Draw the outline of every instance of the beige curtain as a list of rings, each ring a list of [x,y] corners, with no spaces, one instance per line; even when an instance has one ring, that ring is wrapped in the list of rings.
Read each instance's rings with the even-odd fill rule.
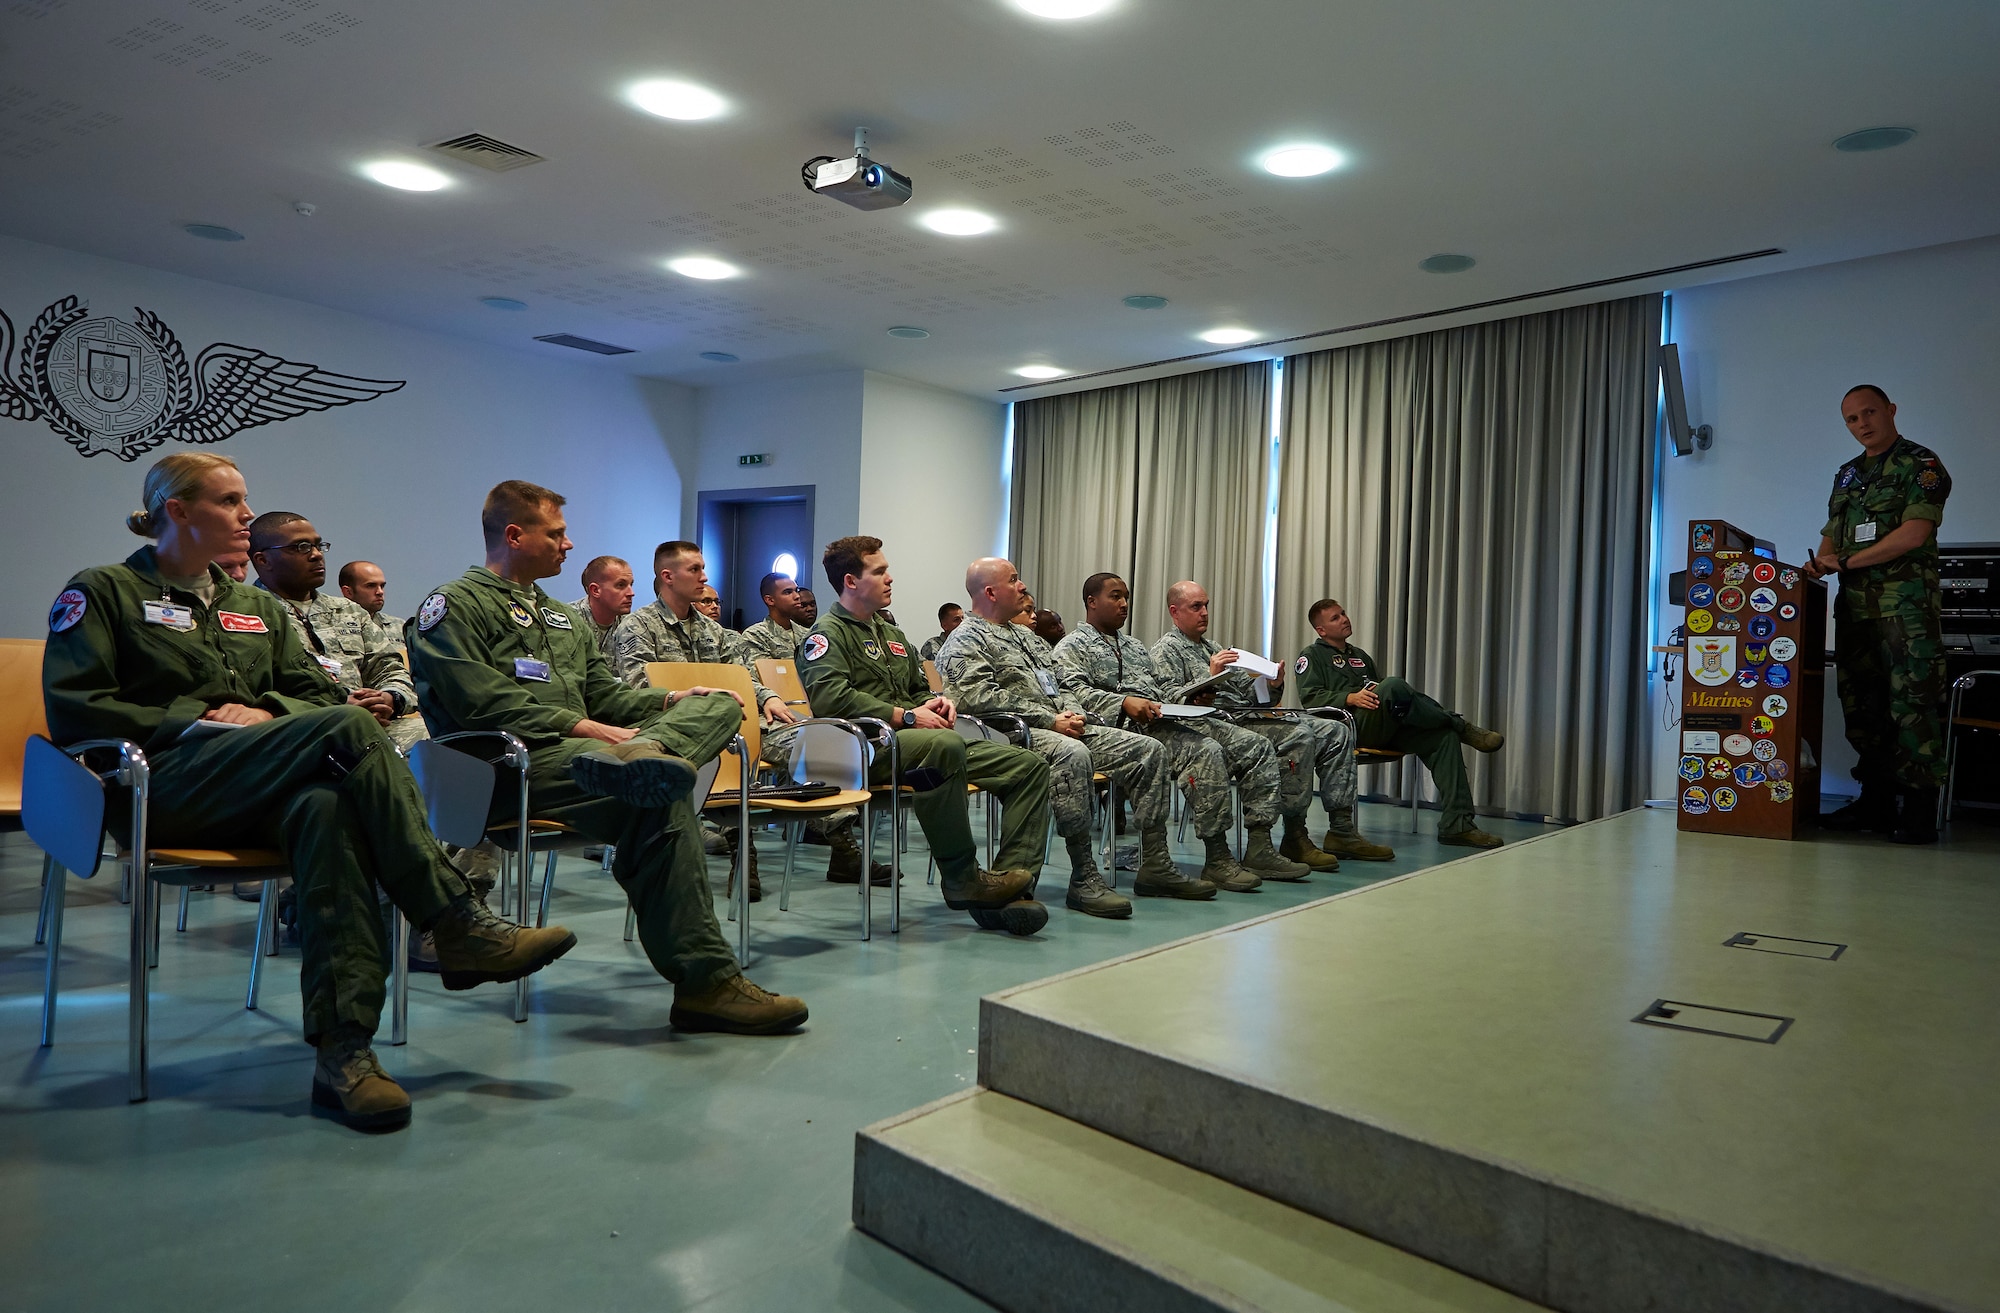
[[[1149,645],[1166,629],[1165,589],[1178,579],[1193,578],[1208,587],[1212,600],[1211,632],[1223,642],[1256,647],[1262,631],[1262,563],[1268,492],[1271,364],[1257,363],[1020,403],[1015,408],[1011,529],[1014,559],[1042,605],[1057,608],[1072,628],[1082,622],[1081,586],[1088,575],[1105,569],[1124,575],[1135,591],[1131,633]]]
[[[1660,297],[1649,295],[1289,358],[1285,370],[1274,630],[1280,652],[1296,655],[1313,637],[1305,613],[1318,597],[1336,597],[1354,618],[1356,643],[1452,709],[1508,735],[1507,747],[1491,758],[1470,754],[1475,801],[1484,810],[1585,820],[1641,802],[1645,780],[1646,610]],[[1377,767],[1363,789],[1389,791],[1402,785]]]

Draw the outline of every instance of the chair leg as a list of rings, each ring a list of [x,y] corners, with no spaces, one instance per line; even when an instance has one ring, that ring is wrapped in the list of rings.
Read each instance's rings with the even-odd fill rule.
[[[264,902],[260,897],[260,914],[268,918],[264,939],[264,956],[278,956],[281,950],[281,935],[279,925],[278,908],[279,898],[275,880],[266,882],[266,891],[268,895],[268,911],[264,910],[265,906]]]
[[[119,887],[119,902],[124,905],[130,905],[132,898],[130,866],[128,862],[122,866],[122,872]]]
[[[42,899],[34,939],[36,945],[43,945],[48,924],[48,909],[47,894],[54,866],[54,859],[45,854],[42,875]]]
[[[803,819],[790,824],[787,828],[788,839],[780,889],[779,911],[789,911],[789,891],[796,853],[805,827]]]
[[[192,891],[190,886],[182,885],[180,892],[177,919],[177,933],[186,933]]]
[[[867,943],[872,937],[872,860],[875,843],[873,810],[871,804],[863,803],[859,836],[861,848],[859,891],[862,917],[862,940]]]
[[[130,904],[128,1037],[128,1099],[132,1102],[145,1101],[149,1096],[149,973],[147,963],[152,917],[149,906],[152,883],[138,863],[142,858],[127,863],[127,881],[131,891]]]
[[[628,902],[628,906],[623,935],[624,942],[633,942],[636,930],[636,910]]]
[[[42,923],[46,928],[47,960],[45,966],[45,983],[40,1046],[52,1047],[54,1014],[57,993],[67,874],[51,857],[46,857],[42,915]]]
[[[390,951],[393,955],[390,972],[391,1012],[391,1032],[389,1042],[391,1046],[403,1046],[407,1039],[408,992],[408,959],[410,943],[410,924],[401,909],[392,907],[392,919]]]
[[[1106,805],[1103,809],[1104,826],[1105,876],[1111,888],[1115,890],[1117,886],[1116,843],[1116,825],[1120,813],[1115,779],[1107,774]]]
[[[163,911],[163,890],[156,885],[151,888],[148,896],[150,932],[148,938],[148,966],[156,970],[159,962],[161,927]]]
[[[1419,831],[1419,809],[1421,780],[1415,769],[1406,764],[1405,768],[1409,775],[1410,833],[1415,836]]]
[[[260,894],[251,967],[245,1005],[246,1010],[257,1010],[261,985],[262,966],[269,940],[275,937],[275,880],[264,880]]]
[[[537,928],[544,928],[546,924],[558,853],[552,848],[547,857],[536,923]]]
[[[1245,850],[1245,818],[1240,786],[1232,785],[1232,815],[1234,826],[1234,852],[1240,858]]]

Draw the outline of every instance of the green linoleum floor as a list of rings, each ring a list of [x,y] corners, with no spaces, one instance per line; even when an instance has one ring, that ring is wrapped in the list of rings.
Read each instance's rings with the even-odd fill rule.
[[[855,891],[823,882],[824,849],[803,847],[791,914],[776,912],[777,838],[759,840],[772,896],[753,909],[753,979],[807,997],[815,1014],[805,1035],[771,1039],[673,1036],[664,1025],[670,990],[621,937],[624,904],[611,880],[580,860],[563,859],[551,914],[580,933],[579,948],[535,980],[528,1023],[511,1024],[505,987],[448,995],[424,976],[413,987],[410,1044],[382,1055],[417,1098],[415,1126],[398,1135],[368,1138],[306,1115],[312,1054],[299,1042],[295,952],[272,962],[261,1013],[241,1007],[254,908],[223,895],[198,895],[186,936],[167,926],[153,1000],[153,1101],[125,1103],[125,908],[115,902],[109,874],[70,885],[57,1046],[36,1047],[43,951],[32,940],[40,857],[19,834],[0,837],[0,1200],[0,1303],[10,1310],[152,1308],[339,1310],[973,1309],[981,1302],[848,1225],[855,1129],[973,1084],[979,996],[1457,857],[1434,843],[1435,811],[1413,841],[1406,812],[1367,804],[1364,827],[1400,851],[1393,864],[1348,863],[1338,874],[1200,905],[1144,900],[1132,922],[1097,922],[1060,908],[1061,855],[1044,878],[1052,922],[1034,942],[981,932],[924,885],[922,839],[912,826],[902,937],[888,936],[886,891],[877,891],[875,941],[860,944]],[[1481,823],[1515,840],[1544,831],[1537,824]]]

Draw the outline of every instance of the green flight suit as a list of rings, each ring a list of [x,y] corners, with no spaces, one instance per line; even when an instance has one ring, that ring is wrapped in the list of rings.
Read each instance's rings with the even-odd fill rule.
[[[43,669],[45,706],[52,737],[58,743],[121,737],[139,744],[150,762],[149,846],[271,847],[285,852],[297,888],[305,1040],[311,1044],[339,1021],[375,1031],[384,1001],[389,944],[375,893],[377,885],[421,928],[468,890],[431,833],[417,785],[373,715],[352,705],[312,657],[276,597],[233,582],[213,565],[214,605],[162,581],[153,547],[142,548],[121,564],[86,570],[72,579],[53,607]],[[230,702],[268,711],[274,720],[184,740],[182,736],[207,711]],[[112,828],[127,840],[123,808],[111,808]],[[146,604],[162,601],[180,610],[166,614]]]
[[[1302,707],[1346,707],[1356,721],[1357,747],[1398,750],[1418,756],[1429,770],[1440,797],[1440,835],[1452,835],[1474,828],[1475,816],[1460,734],[1466,721],[1399,677],[1381,678],[1373,657],[1352,643],[1338,648],[1318,638],[1298,656],[1293,666]],[[1346,695],[1359,691],[1371,681],[1376,683],[1377,708],[1348,707]]]
[[[629,688],[617,681],[590,631],[539,587],[514,585],[482,565],[428,595],[406,633],[420,708],[433,738],[464,730],[505,730],[521,738],[530,751],[530,808],[533,818],[560,821],[615,848],[613,873],[635,910],[639,939],[651,963],[669,981],[697,991],[740,972],[715,917],[694,805],[688,798],[651,810],[583,791],[568,775],[572,759],[605,746],[599,740],[568,736],[584,718],[632,728],[699,766],[718,755],[741,729],[742,709],[723,694],[689,697],[664,710],[664,690]],[[517,796],[502,780],[490,814],[494,822],[516,820]]]
[[[1936,530],[1927,542],[1891,561],[1841,572],[1834,606],[1838,655],[1836,678],[1848,739],[1858,754],[1854,778],[1910,790],[1942,787],[1947,769],[1940,711],[1946,688]],[[1879,458],[1861,455],[1843,465],[1836,476],[1823,533],[1843,558],[1877,542],[1908,520],[1925,520],[1939,526],[1952,484],[1948,473],[1931,450],[1902,437]]]
[[[1050,769],[1047,760],[1029,749],[985,741],[966,741],[953,730],[897,729],[899,765],[905,776],[927,768],[939,777],[912,795],[911,806],[942,874],[958,879],[976,869],[976,848],[967,814],[967,782],[998,797],[1004,803],[999,846],[993,859],[996,869],[1040,872],[1044,862],[1050,816]],[[916,652],[901,630],[878,617],[858,620],[837,603],[811,629],[800,654],[799,669],[814,715],[845,719],[872,717],[894,724],[894,709],[917,707],[933,698]],[[889,783],[889,754],[879,751],[870,769],[871,782]]]

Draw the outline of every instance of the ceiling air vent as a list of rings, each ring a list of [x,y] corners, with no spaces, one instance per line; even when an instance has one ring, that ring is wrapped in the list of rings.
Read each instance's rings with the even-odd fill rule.
[[[539,336],[533,340],[603,355],[633,354],[636,349],[610,344],[571,334],[559,333]]]
[[[545,157],[480,133],[470,133],[431,145],[429,149],[494,172],[504,172],[545,161]]]

